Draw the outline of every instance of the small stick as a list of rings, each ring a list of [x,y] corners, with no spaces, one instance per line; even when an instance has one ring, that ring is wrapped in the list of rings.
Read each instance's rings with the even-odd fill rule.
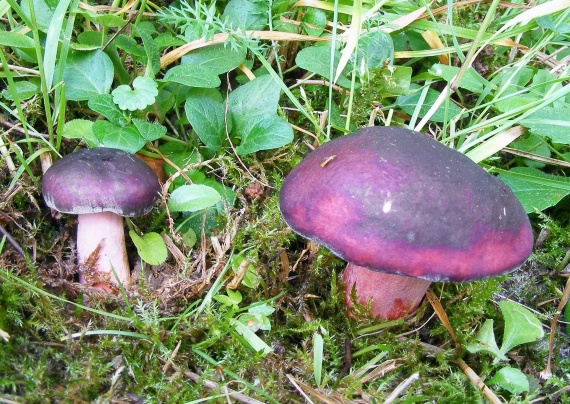
[[[5,230],[3,226],[0,225],[0,232],[12,246],[22,257],[26,258],[25,252],[18,242]]]
[[[396,398],[404,392],[415,380],[419,379],[419,372],[416,372],[409,377],[397,386],[391,394],[385,399],[384,404],[389,404],[393,403]]]

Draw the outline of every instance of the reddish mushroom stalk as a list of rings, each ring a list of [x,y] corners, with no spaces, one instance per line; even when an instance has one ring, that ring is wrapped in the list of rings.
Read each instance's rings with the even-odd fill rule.
[[[352,292],[354,288],[357,303],[364,307],[370,304],[370,314],[375,317],[391,320],[400,318],[416,310],[432,281],[410,277],[390,274],[374,271],[367,268],[348,263],[343,275],[343,282],[345,286],[345,301],[349,310],[353,305]]]

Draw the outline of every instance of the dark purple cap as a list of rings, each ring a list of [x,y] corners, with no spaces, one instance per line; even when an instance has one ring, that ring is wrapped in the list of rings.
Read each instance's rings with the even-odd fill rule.
[[[293,169],[284,182],[280,192],[280,208],[285,222],[299,234],[324,245],[341,258],[353,264],[374,270],[437,281],[465,281],[500,275],[521,266],[532,252],[533,237],[529,219],[520,203],[505,184],[484,170],[464,155],[420,133],[396,127],[370,127],[329,142],[318,148]]]
[[[143,161],[131,154],[120,150],[108,148],[81,149],[55,162],[44,174],[42,185],[42,190],[45,201],[48,206],[58,211],[71,214],[81,214],[105,212],[112,212],[125,217],[141,216],[149,212],[159,196],[160,184],[156,175]]]

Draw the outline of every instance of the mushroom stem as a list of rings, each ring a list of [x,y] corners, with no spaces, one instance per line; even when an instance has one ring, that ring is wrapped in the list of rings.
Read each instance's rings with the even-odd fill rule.
[[[80,265],[85,265],[94,251],[101,245],[96,263],[92,267],[94,271],[97,275],[94,287],[106,291],[110,288],[104,284],[108,280],[113,285],[118,285],[117,278],[121,283],[126,289],[130,288],[131,281],[130,272],[127,256],[123,224],[123,220],[121,216],[111,212],[83,214],[78,215],[77,244],[78,259]],[[80,283],[85,283],[85,277],[80,273]],[[113,269],[118,277],[114,277]]]
[[[371,270],[367,268],[348,263],[343,275],[343,279],[345,287],[345,300],[349,310],[354,305],[351,295],[354,287],[356,296],[356,303],[366,306],[370,300],[370,312],[374,317],[391,320],[400,318],[414,311],[418,306],[430,285],[431,281],[404,276],[389,274]]]

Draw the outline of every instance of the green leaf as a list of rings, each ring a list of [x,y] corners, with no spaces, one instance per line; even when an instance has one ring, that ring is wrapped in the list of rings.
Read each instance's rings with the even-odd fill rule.
[[[242,300],[242,296],[240,292],[239,291],[235,291],[228,289],[226,293],[228,294],[226,295],[215,295],[213,298],[217,301],[221,303],[226,306],[232,306],[237,309],[237,308],[239,304]]]
[[[230,93],[228,101],[229,105],[229,115],[233,122],[235,132],[242,132],[242,128],[249,125],[252,117],[263,115],[275,115],[277,108],[281,89],[278,83],[269,75],[263,75],[239,87]]]
[[[1,93],[4,98],[8,100],[13,101],[12,91],[15,91],[20,101],[26,100],[32,97],[40,92],[39,86],[35,83],[31,81],[16,81],[12,87],[4,89]]]
[[[493,385],[497,385],[513,394],[513,395],[517,395],[530,390],[529,382],[525,374],[518,369],[509,367],[504,367],[499,370],[487,383]]]
[[[226,137],[226,131],[224,119],[225,111],[225,107],[224,103],[215,100],[207,96],[197,96],[186,99],[185,108],[186,117],[199,138],[211,151],[216,152],[220,150]],[[229,130],[231,130],[231,120],[228,121]]]
[[[306,11],[303,17],[303,21],[301,27],[306,31],[307,35],[316,36],[320,36],[324,31],[326,27],[327,17],[326,13],[322,10],[315,8],[311,7],[307,7]]]
[[[381,31],[372,31],[361,36],[358,42],[358,46],[356,56],[357,66],[362,76],[371,69],[376,68],[380,68],[384,66],[386,62],[391,63],[393,60],[394,47],[392,39],[390,35]]]
[[[166,245],[160,234],[154,232],[150,232],[140,236],[134,231],[130,229],[129,234],[141,258],[150,265],[159,265],[165,262],[167,258],[168,252]]]
[[[546,107],[535,112],[520,121],[521,125],[528,127],[532,134],[548,137],[555,143],[566,144],[566,145],[570,144],[570,108],[550,108]]]
[[[133,82],[133,89],[127,85],[120,85],[112,92],[113,100],[119,107],[122,110],[130,110],[128,111],[142,110],[148,106],[153,104],[158,93],[158,86],[155,80],[150,77],[142,76],[137,76]]]
[[[207,69],[203,69],[202,67],[193,65],[180,65],[172,68],[167,71],[162,81],[167,82],[173,82],[192,87],[215,88],[219,86],[221,82],[217,74]]]
[[[35,46],[33,38],[23,34],[12,32],[0,31],[0,46],[9,46],[17,48],[34,48]]]
[[[263,1],[247,0],[230,0],[227,4],[222,15],[222,20],[227,20],[233,29],[252,30],[261,30],[267,25],[269,13],[268,5],[269,4]]]
[[[570,179],[566,177],[557,176],[544,173],[536,169],[527,167],[516,167],[508,171],[495,169],[499,174],[499,178],[510,187],[521,203],[527,213],[532,213],[536,209],[540,211],[557,204],[561,199],[570,194]]]
[[[313,371],[316,385],[320,386],[322,378],[322,370],[323,360],[324,344],[323,337],[316,331],[313,336]]]
[[[218,45],[210,46],[198,49],[182,57],[181,61],[182,65],[190,65],[197,69],[207,70],[213,74],[218,75],[230,71],[244,63],[246,59],[246,48],[233,49],[222,44]]]
[[[481,94],[486,87],[496,88],[496,86],[492,84],[479,75],[473,68],[469,68],[462,77],[459,87],[463,88],[478,94]],[[449,83],[454,76],[461,70],[457,67],[440,64],[435,64],[429,69],[429,73],[442,78]]]
[[[259,314],[251,313],[246,313],[239,316],[238,320],[247,326],[251,331],[255,332],[259,330],[270,330],[271,326],[268,318]]]
[[[143,48],[145,52],[146,58],[146,62],[145,77],[150,78],[150,76],[154,76],[160,69],[160,56],[156,45],[150,33],[143,29],[139,29],[137,25],[133,25],[133,28],[139,35],[143,41]]]
[[[519,304],[505,300],[498,303],[505,320],[504,334],[501,348],[501,352],[505,354],[515,347],[519,345],[536,341],[540,339],[544,336],[542,325],[534,314]]]
[[[177,188],[172,192],[168,201],[168,207],[171,212],[192,211],[199,211],[213,206],[222,199],[220,195],[214,188],[205,185],[197,184],[192,184],[190,185],[184,185]]]
[[[262,303],[264,304],[257,305],[252,307],[248,309],[248,312],[254,314],[258,314],[267,317],[274,313],[275,312],[275,308],[266,303]]]
[[[93,122],[88,120],[79,119],[75,119],[65,123],[63,128],[62,135],[64,138],[71,139],[81,139],[86,142],[89,147],[95,147],[99,146],[99,141],[95,136],[93,132]]]
[[[408,114],[412,116],[420,101],[421,93],[421,89],[417,90],[410,94],[398,97],[395,104],[398,105]],[[430,120],[434,122],[443,122],[457,116],[461,113],[461,108],[451,102],[443,105],[431,116]],[[419,116],[424,116],[435,102],[440,94],[439,92],[430,88],[424,100],[419,113]]]
[[[77,51],[72,52],[68,55],[67,62],[64,68],[63,75],[63,80],[65,83],[65,94],[67,100],[76,101],[88,100],[95,95],[108,93],[112,84],[114,73],[113,65],[110,59],[105,53],[99,50],[85,52]]]
[[[117,126],[105,120],[95,121],[93,125],[93,132],[101,147],[117,148],[131,153],[135,153],[143,147],[146,142],[133,125],[122,127]]]
[[[295,60],[297,65],[301,68],[319,75],[331,81],[330,73],[331,46],[312,46],[312,47],[308,47],[298,52]],[[350,80],[345,75],[341,75],[337,81],[338,85],[345,88],[350,88],[351,84]],[[334,61],[334,67],[333,71],[336,71],[336,67],[338,66],[340,59],[340,52],[335,50]]]
[[[115,125],[123,127],[127,125],[127,121],[123,112],[119,108],[113,101],[112,95],[108,94],[97,94],[89,99],[88,103],[88,107],[92,110],[102,115]]]
[[[132,121],[135,126],[143,138],[147,141],[153,141],[162,138],[167,132],[167,128],[162,125],[157,123],[153,123],[137,118],[133,118]]]
[[[262,150],[266,150],[280,147],[285,145],[291,143],[294,137],[293,131],[291,125],[286,121],[275,115],[264,115],[254,117],[247,122],[246,126],[241,128],[237,135],[243,137],[240,145],[236,147],[236,152],[240,155],[244,155],[256,152]]]
[[[473,353],[482,352],[486,352],[502,360],[508,360],[500,350],[497,345],[493,329],[493,325],[494,323],[492,319],[487,319],[482,326],[478,333],[476,338],[477,342],[468,344],[464,347],[470,352]]]
[[[231,326],[235,327],[235,330],[255,352],[265,355],[274,351],[259,337],[249,328],[245,324],[233,318],[229,320]]]

